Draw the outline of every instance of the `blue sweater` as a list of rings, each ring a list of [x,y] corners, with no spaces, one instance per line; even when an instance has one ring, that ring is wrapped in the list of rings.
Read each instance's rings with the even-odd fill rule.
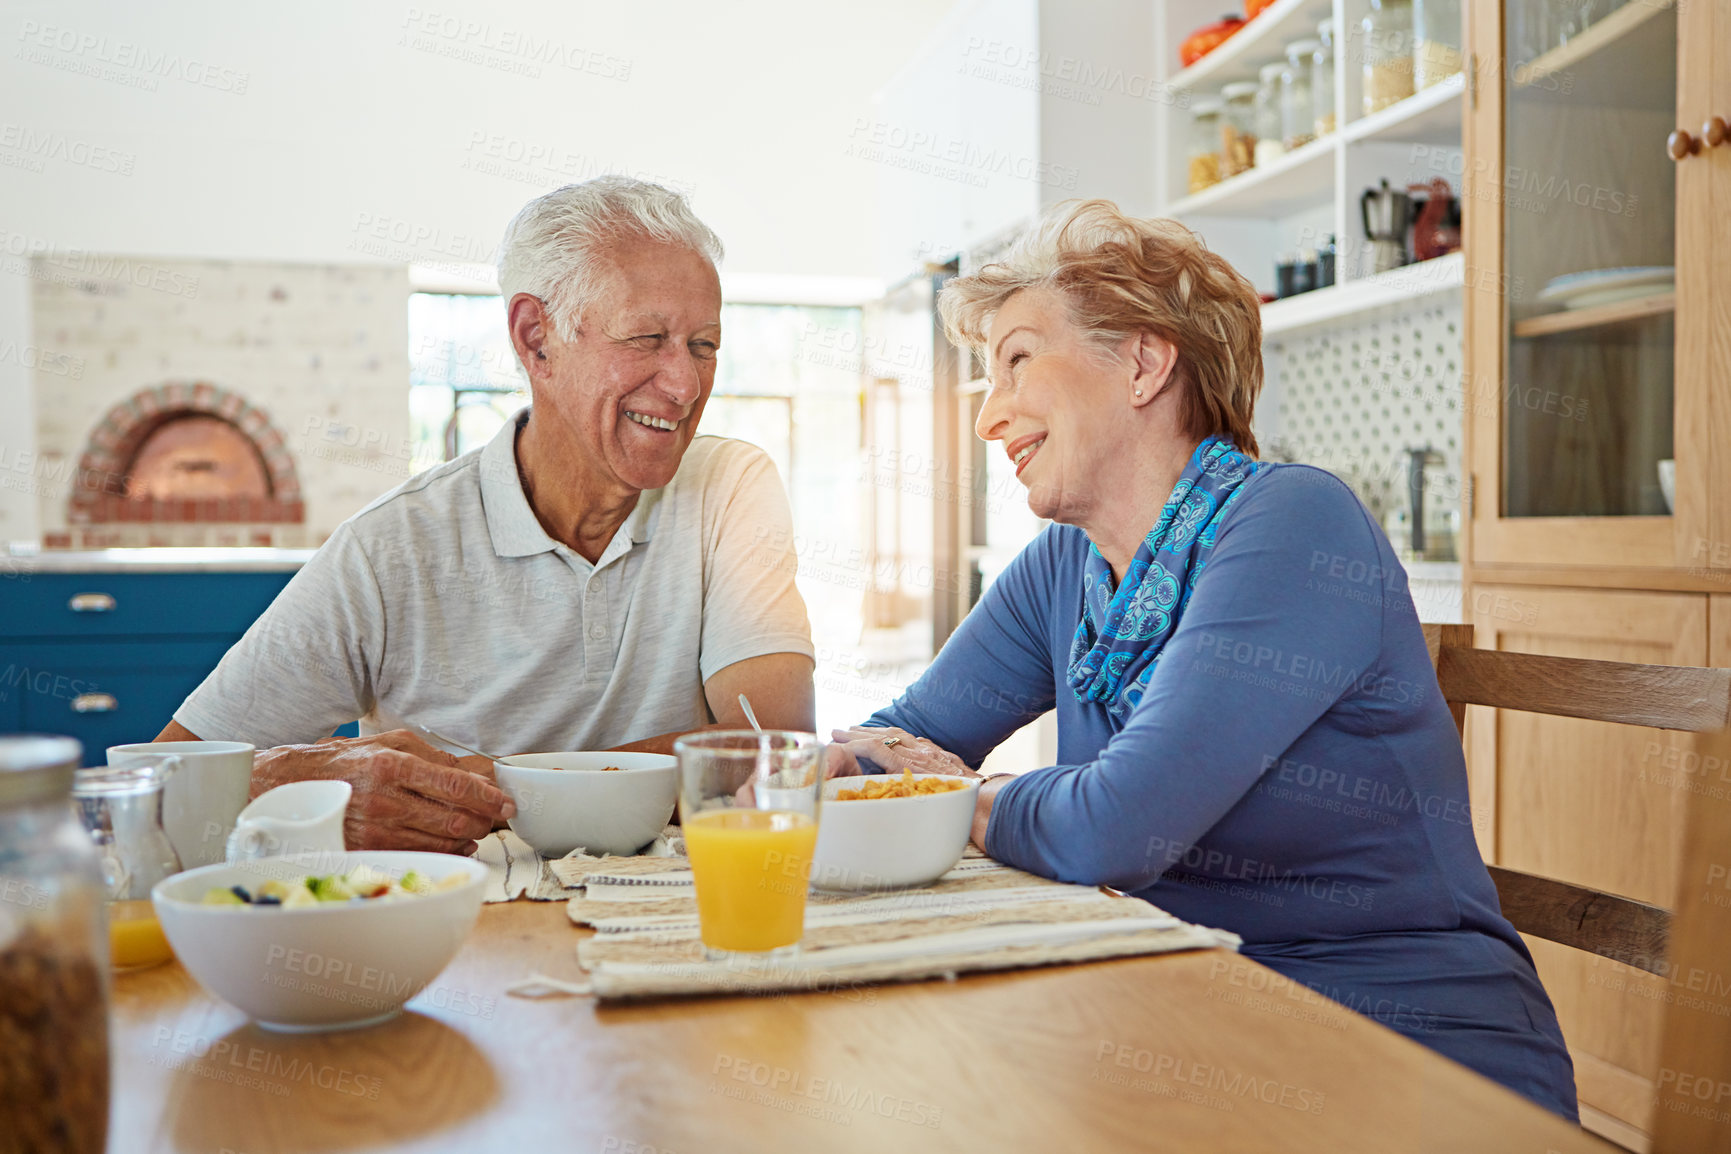
[[[985,849],[997,859],[1046,877],[1126,890],[1188,920],[1238,932],[1247,955],[1572,1119],[1577,1115],[1572,1068],[1552,1007],[1522,941],[1505,918],[1475,842],[1462,746],[1431,666],[1403,568],[1365,509],[1338,478],[1307,466],[1266,465],[1245,483],[1141,703],[1122,720],[1077,699],[1067,684],[1068,655],[1080,614],[1087,537],[1075,527],[1050,527],[1008,566],[918,681],[871,721],[925,736],[975,766],[1003,739],[1050,708],[1057,713],[1058,764],[1011,780],[995,796]]]

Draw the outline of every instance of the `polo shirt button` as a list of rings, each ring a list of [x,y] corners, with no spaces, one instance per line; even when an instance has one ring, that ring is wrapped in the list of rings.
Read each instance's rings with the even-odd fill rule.
[[[590,627],[589,631],[589,635],[592,639],[599,640],[605,639],[607,635],[607,630],[604,624],[595,624]]]

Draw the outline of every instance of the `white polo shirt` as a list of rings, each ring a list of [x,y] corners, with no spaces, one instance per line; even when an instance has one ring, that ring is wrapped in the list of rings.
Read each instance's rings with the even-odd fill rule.
[[[696,436],[668,486],[645,492],[594,565],[546,534],[524,496],[514,448],[520,417],[484,447],[409,480],[342,524],[174,715],[201,739],[247,741],[259,747],[314,741],[358,717],[362,734],[421,726],[495,754],[604,748],[712,722],[702,682],[733,662],[782,651],[814,656],[806,610],[794,583],[790,505],[772,462],[760,449],[731,439]]]

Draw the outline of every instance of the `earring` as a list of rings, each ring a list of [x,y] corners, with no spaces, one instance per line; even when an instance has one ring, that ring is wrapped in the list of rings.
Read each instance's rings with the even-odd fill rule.
[[[537,349],[536,354],[538,359],[545,360],[547,359],[544,351],[538,350]]]
[[[1143,396],[1143,391],[1137,388],[1134,392],[1134,396],[1139,397]]]

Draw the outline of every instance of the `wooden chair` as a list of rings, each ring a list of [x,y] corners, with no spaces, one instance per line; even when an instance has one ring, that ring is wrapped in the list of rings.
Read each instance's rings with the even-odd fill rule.
[[[1731,669],[1660,666],[1566,658],[1473,648],[1473,627],[1466,625],[1423,625],[1426,644],[1458,729],[1463,731],[1466,704],[1680,731],[1715,732],[1731,725]],[[1671,918],[1669,910],[1593,889],[1490,865],[1506,918],[1521,932],[1597,954],[1659,975],[1664,973]]]
[[[1667,1000],[1652,1125],[1652,1151],[1731,1151],[1731,1100],[1720,1093],[1731,1092],[1731,899],[1725,876],[1731,871],[1731,789],[1692,793],[1686,805],[1684,847],[1676,899],[1672,911],[1597,890],[1495,866],[1488,867],[1499,892],[1504,914],[1521,932],[1604,956],[1681,983],[1691,996]],[[1471,625],[1424,625],[1424,634],[1443,695],[1462,730],[1466,704],[1674,730],[1711,733],[1701,752],[1709,765],[1731,766],[1731,669],[1656,666],[1475,649]]]

